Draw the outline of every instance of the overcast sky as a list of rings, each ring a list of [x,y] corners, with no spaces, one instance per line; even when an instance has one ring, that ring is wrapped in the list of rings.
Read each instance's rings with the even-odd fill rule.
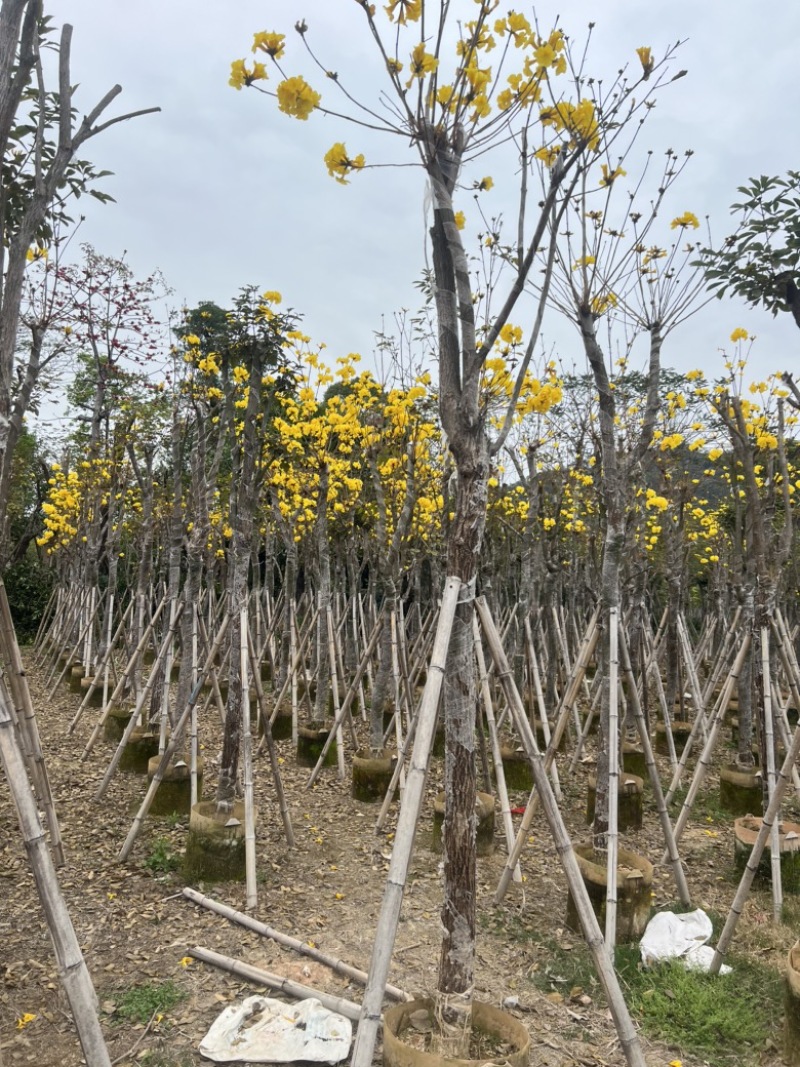
[[[252,90],[237,92],[227,85],[231,60],[249,55],[253,31],[272,28],[288,35],[287,71],[300,46],[292,25],[303,17],[327,67],[340,73],[356,91],[368,94],[385,81],[355,0],[55,0],[45,8],[74,27],[72,81],[80,85],[75,104],[83,114],[117,81],[124,89],[114,106],[125,111],[159,104],[163,112],[118,126],[90,143],[88,154],[96,164],[115,172],[104,186],[118,202],[103,207],[87,200],[81,238],[108,255],[125,255],[138,276],[160,268],[175,292],[175,306],[209,299],[224,305],[245,283],[282,291],[285,303],[303,313],[306,331],[327,343],[332,356],[356,350],[369,357],[377,330],[401,307],[415,309],[420,301],[413,285],[425,263],[425,184],[420,170],[411,167],[369,170],[343,189],[327,176],[321,157],[335,140],[368,154],[368,161],[414,159],[411,150],[368,138],[335,118],[314,115],[305,123],[280,115],[273,101]],[[661,95],[643,140],[656,151],[696,152],[671,202],[675,214],[709,215],[716,239],[728,232],[736,187],[756,173],[778,174],[800,166],[795,92],[800,31],[800,5],[734,0],[673,0],[669,3],[572,0],[567,4],[539,3],[536,14],[544,28],[564,9],[563,29],[580,40],[590,19],[596,20],[590,67],[610,79],[624,63],[636,63],[635,47],[650,44],[657,56],[678,39],[686,39],[674,68],[690,72]],[[700,365],[712,378],[723,370],[719,351],[736,325],[760,335],[751,360],[756,374],[795,366],[798,333],[788,316],[773,318],[732,301],[715,302],[672,336],[663,361],[683,371]],[[545,332],[567,364],[581,359],[578,337],[546,323]],[[485,167],[497,184],[484,203],[489,212],[501,209],[506,184],[487,159]],[[474,0],[453,0],[455,15],[472,16]],[[329,91],[321,76],[316,87]]]

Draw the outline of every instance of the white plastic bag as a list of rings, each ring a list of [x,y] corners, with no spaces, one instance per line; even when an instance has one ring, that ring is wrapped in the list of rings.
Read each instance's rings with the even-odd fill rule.
[[[319,1000],[311,998],[292,1004],[260,996],[251,996],[238,1005],[229,1006],[219,1015],[200,1044],[199,1050],[202,1055],[218,1063],[241,1061],[258,1062],[289,1062],[301,1060],[335,1064],[348,1056],[352,1037],[352,1025],[350,1020],[323,1007]]]
[[[706,945],[712,934],[712,922],[702,908],[695,911],[681,914],[666,912],[657,913],[649,922],[640,943],[641,958],[644,965],[649,966],[660,961],[672,959],[682,959],[686,968],[708,971],[714,954],[712,949]],[[723,963],[720,973],[730,973],[731,968]]]

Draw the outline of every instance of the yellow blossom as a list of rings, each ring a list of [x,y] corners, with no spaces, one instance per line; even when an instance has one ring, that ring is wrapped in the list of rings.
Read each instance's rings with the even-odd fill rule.
[[[255,62],[252,68],[247,67],[244,59],[240,59],[232,62],[231,67],[231,74],[229,80],[229,84],[239,91],[244,85],[249,85],[258,80],[266,80],[267,76],[266,69],[262,63]]]
[[[437,69],[438,65],[438,59],[434,56],[426,52],[424,42],[419,42],[414,48],[411,55],[411,76],[406,84],[407,88],[411,85],[414,78],[418,78],[422,79],[426,73],[431,73]]]
[[[276,60],[282,58],[285,48],[285,36],[282,34],[271,32],[262,31],[255,34],[253,40],[252,51],[255,52],[259,50],[264,52]]]
[[[620,166],[618,166],[611,172],[606,164],[601,164],[602,175],[599,182],[600,186],[611,186],[617,177],[624,176],[628,173]]]
[[[416,22],[421,18],[422,10],[422,0],[392,0],[385,9],[390,21],[395,21],[402,26],[408,22]]]
[[[735,343],[739,341],[748,340],[749,336],[748,332],[745,328],[738,327],[730,334],[730,340]]]
[[[278,107],[284,113],[300,120],[307,120],[312,111],[318,106],[321,96],[311,88],[302,76],[295,76],[285,80],[278,85],[277,91]]]
[[[348,184],[347,176],[349,172],[364,168],[365,160],[362,154],[349,158],[345,144],[337,141],[325,155],[324,159],[329,175],[333,177],[341,184]]]
[[[670,224],[672,229],[690,227],[694,229],[699,228],[700,224],[695,214],[688,211],[672,220]]]
[[[652,71],[653,70],[654,62],[651,48],[647,46],[641,46],[636,49],[636,52],[642,65],[644,77],[647,78]]]

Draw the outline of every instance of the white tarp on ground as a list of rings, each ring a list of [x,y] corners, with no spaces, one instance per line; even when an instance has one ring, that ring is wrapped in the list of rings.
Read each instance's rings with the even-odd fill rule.
[[[712,935],[712,922],[702,908],[691,912],[680,914],[669,912],[657,913],[649,922],[640,943],[641,960],[645,966],[669,959],[682,959],[687,968],[708,971],[715,951],[706,944]],[[730,973],[731,968],[723,963],[720,973]]]
[[[251,996],[238,1005],[227,1007],[217,1018],[200,1044],[199,1050],[202,1055],[218,1063],[241,1061],[270,1062],[312,1061],[333,1064],[348,1057],[352,1037],[352,1025],[350,1020],[323,1007],[317,999],[311,998],[292,1004],[260,996]]]

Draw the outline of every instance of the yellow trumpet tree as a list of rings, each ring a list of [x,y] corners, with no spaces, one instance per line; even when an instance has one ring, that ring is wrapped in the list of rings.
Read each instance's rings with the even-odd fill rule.
[[[364,31],[380,54],[385,80],[371,101],[358,101],[348,87],[347,73],[315,54],[305,20],[295,26],[305,60],[317,76],[324,71],[332,103],[299,74],[288,71],[286,37],[273,31],[258,32],[253,39],[254,61],[236,60],[230,73],[233,87],[252,86],[275,98],[280,111],[302,121],[319,112],[391,135],[395,142],[409,145],[429,188],[432,212],[429,234],[437,334],[439,413],[456,474],[454,513],[447,530],[447,573],[462,583],[444,682],[445,756],[444,895],[438,993],[442,1001],[470,1003],[474,979],[476,902],[476,771],[475,748],[476,680],[473,640],[475,587],[485,528],[489,479],[494,457],[504,445],[539,336],[561,219],[584,173],[607,162],[623,130],[636,128],[663,76],[663,66],[645,49],[608,89],[603,80],[590,76],[584,46],[574,46],[560,28],[544,32],[523,14],[502,9],[497,0],[470,3],[468,19],[460,22],[452,4],[443,0],[394,0],[383,6],[356,0],[363,13]],[[494,152],[505,174],[516,176],[519,211],[514,233],[506,249],[489,234],[490,250],[499,246],[490,290],[475,290],[465,243],[467,213],[457,207],[489,192],[494,183],[483,167]],[[533,322],[498,432],[489,420],[493,411],[482,388],[485,366],[513,312]],[[367,157],[337,140],[324,159],[330,175],[345,184],[368,167]]]

